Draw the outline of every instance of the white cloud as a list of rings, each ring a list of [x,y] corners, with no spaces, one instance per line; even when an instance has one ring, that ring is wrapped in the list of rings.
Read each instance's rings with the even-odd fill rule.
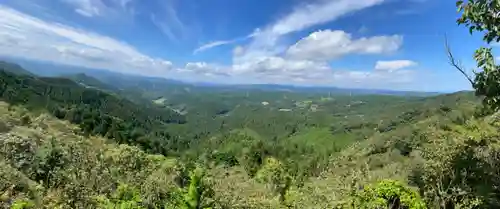
[[[379,36],[356,39],[352,39],[351,35],[343,31],[322,30],[322,31],[315,32],[302,39],[288,49],[287,54],[292,57],[303,59],[328,60],[335,59],[350,54],[377,54],[388,53],[396,51],[401,47],[403,37],[398,35],[386,36]]]
[[[99,1],[95,1],[100,3],[100,5],[98,6],[93,4],[92,1],[88,0],[82,0],[80,1],[71,1],[69,2],[73,4],[78,8],[75,8],[75,12],[79,14],[84,16],[89,17],[97,16],[101,14],[101,9],[99,9],[100,6],[102,8],[104,5]]]
[[[197,54],[198,53],[206,50],[212,48],[219,46],[228,44],[233,43],[236,41],[234,40],[219,40],[221,41],[216,41],[205,44],[194,50],[193,54]]]
[[[291,47],[277,44],[276,40],[285,34],[304,29],[327,19],[333,20],[337,17],[360,9],[359,7],[348,7],[344,5],[363,5],[367,7],[382,1],[361,0],[349,3],[348,0],[334,0],[321,3],[327,6],[338,4],[338,9],[343,8],[347,11],[334,10],[338,16],[326,13],[317,17],[314,21],[308,21],[295,25],[283,19],[294,17],[302,17],[302,15],[291,14],[262,30],[257,30],[249,36],[227,41],[215,42],[208,45],[200,51],[219,45],[235,42],[249,38],[253,39],[251,44],[235,47],[233,53],[233,63],[225,65],[201,62],[191,62],[179,68],[174,67],[170,61],[149,56],[140,52],[132,46],[128,44],[110,37],[53,22],[46,21],[0,5],[0,55],[7,56],[13,56],[25,58],[93,68],[102,68],[127,73],[164,77],[175,75],[175,79],[221,82],[226,83],[265,83],[332,86],[355,88],[404,88],[413,82],[417,76],[415,71],[401,69],[397,70],[391,70],[375,65],[375,69],[359,69],[355,70],[341,69],[328,63],[327,60],[352,53],[382,53],[389,52],[399,49],[400,43],[390,44],[400,36],[385,36],[354,39],[344,32],[340,31],[328,31],[329,36],[321,40],[335,47],[331,49],[308,47],[315,44],[327,45],[323,42],[317,42],[309,40],[313,35],[304,38]],[[311,16],[320,15],[313,12],[311,8],[317,8],[324,12],[318,6],[307,9],[298,8],[294,12],[309,11]],[[99,9],[91,15],[104,15],[106,10]],[[330,37],[338,37],[337,42]],[[173,34],[174,39],[179,34]],[[159,20],[166,17],[162,16]]]
[[[190,62],[192,63],[187,63],[184,68],[178,69],[179,70],[177,71],[190,73],[203,76],[214,77],[220,76],[225,77],[229,76],[230,70],[226,67],[218,65],[206,63],[204,62]]]
[[[233,50],[232,52],[233,56],[239,56],[243,54],[245,50],[242,46],[236,46]]]
[[[413,67],[417,65],[417,63],[413,61],[409,60],[395,60],[391,61],[377,61],[376,65],[375,66],[375,70],[388,71],[390,72],[406,68],[411,67]]]
[[[264,28],[253,40],[249,45],[245,54],[238,57],[238,60],[243,61],[265,56],[273,56],[281,53],[289,47],[279,45],[279,42],[282,36],[307,29],[317,25],[333,21],[345,15],[358,11],[383,3],[385,0],[322,0],[311,3],[307,3],[299,5],[289,14]]]
[[[177,41],[182,38],[186,35],[187,26],[180,18],[173,4],[173,1],[158,1],[158,6],[162,12],[158,13],[151,13],[150,15],[152,23],[164,34],[172,41]]]
[[[332,67],[326,62],[320,61],[303,60],[287,59],[279,57],[269,57],[256,61],[233,65],[232,68],[227,68],[232,71],[228,73],[234,76],[249,78],[255,78],[261,82],[268,83],[290,84],[313,85],[334,86],[354,88],[381,88],[385,86],[390,86],[396,84],[407,84],[412,82],[415,77],[415,72],[409,70],[391,71],[369,70],[356,70],[336,69]]]
[[[418,87],[418,78],[423,75],[415,71],[402,69],[397,71],[385,71],[373,69],[359,70],[340,69],[330,66],[327,62],[319,61],[289,59],[275,56],[263,58],[249,62],[239,63],[228,66],[223,66],[201,62],[193,63],[189,63],[184,67],[177,70],[188,75],[199,75],[212,82],[247,84],[266,83],[278,84],[312,86],[317,85],[350,88],[408,89],[409,85]],[[192,77],[189,79],[196,79]]]
[[[45,21],[28,15],[4,6],[0,6],[0,51],[0,55],[18,57],[46,61],[92,68],[100,68],[123,72],[147,75],[161,75],[172,69],[172,63],[166,60],[150,57],[140,52],[133,47],[127,44],[109,37],[86,31],[63,25],[58,23]]]
[[[113,14],[121,13],[122,14],[128,11],[128,7],[132,0],[111,0],[107,1],[101,0],[59,0],[73,7],[75,12],[83,16],[91,18],[91,17],[106,16]]]
[[[258,75],[272,75],[270,74],[296,75],[296,73],[302,74],[306,72],[316,72],[321,71],[323,72],[329,70],[329,68],[327,64],[323,62],[316,62],[308,60],[288,60],[281,57],[265,57],[255,61],[241,63],[233,65],[233,72],[239,74],[250,73]]]
[[[258,35],[260,31],[258,30],[260,29],[256,29],[253,33],[246,36],[228,40],[221,40],[210,42],[201,46],[194,50],[194,54],[210,49],[216,47],[224,45],[232,44],[241,41],[246,40],[250,38],[252,38]]]
[[[68,4],[73,7],[74,7],[74,12],[86,17],[93,17],[103,15],[106,9],[107,11],[107,6],[100,0],[61,0],[64,2]]]
[[[168,0],[164,1],[150,1],[155,10],[145,10],[138,5],[142,2],[138,0],[59,0],[72,7],[77,14],[89,18],[99,18],[99,21],[105,21],[111,24],[115,27],[118,22],[127,22],[132,23],[139,15],[143,15],[150,20],[153,25],[162,33],[172,41],[177,41],[186,35],[187,26],[183,22],[178,15],[173,1]]]
[[[249,45],[236,47],[233,52],[233,65],[224,69],[228,71],[227,74],[240,79],[240,82],[261,83],[295,84],[304,85],[323,85],[328,86],[377,88],[381,86],[409,82],[413,79],[413,71],[384,72],[375,70],[359,71],[346,70],[333,68],[327,61],[331,59],[354,53],[361,54],[373,54],[393,52],[399,49],[403,38],[397,35],[391,36],[382,36],[354,39],[343,31],[327,31],[318,43],[306,38],[292,47],[280,44],[281,37],[291,33],[304,30],[317,25],[332,21],[344,15],[382,3],[383,0],[337,0],[325,1],[327,0],[298,6],[294,11],[259,31]],[[231,43],[231,41],[221,41],[209,47],[213,47]],[[336,34],[338,41],[332,40]]]
[[[276,35],[282,35],[303,30],[312,26],[324,23],[329,22],[349,13],[367,8],[381,3],[385,0],[355,0],[357,1],[349,0],[324,0],[317,3],[300,5],[291,13],[270,26],[267,30]]]
[[[316,25],[333,21],[342,16],[364,9],[383,3],[386,0],[320,0],[313,3],[306,3],[298,6],[290,13],[284,16],[266,27],[263,30],[257,29],[248,37],[253,37],[254,41],[249,46],[250,51],[259,50],[264,51],[258,54],[266,53],[269,54],[276,54],[273,50],[269,51],[283,35],[304,30]],[[210,48],[226,44],[231,44],[231,41],[224,40],[222,44],[215,45]],[[222,41],[215,41],[212,43],[220,42]]]

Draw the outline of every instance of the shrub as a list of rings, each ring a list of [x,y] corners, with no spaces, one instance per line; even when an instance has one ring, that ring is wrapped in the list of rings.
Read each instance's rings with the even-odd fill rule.
[[[384,180],[376,184],[364,187],[362,190],[353,194],[353,197],[349,204],[352,208],[367,209],[379,208],[402,209],[427,209],[426,205],[417,192],[400,182],[392,180]]]
[[[4,121],[0,121],[0,133],[5,133],[9,132],[12,128],[5,122]]]
[[[11,207],[11,209],[25,209],[34,208],[35,204],[32,201],[28,200],[17,200],[15,201],[14,201]]]
[[[96,198],[99,206],[105,209],[113,209],[117,208],[124,209],[140,209],[144,208],[140,205],[142,201],[140,194],[138,190],[125,184],[121,184],[113,194],[111,198],[107,198],[102,196]]]

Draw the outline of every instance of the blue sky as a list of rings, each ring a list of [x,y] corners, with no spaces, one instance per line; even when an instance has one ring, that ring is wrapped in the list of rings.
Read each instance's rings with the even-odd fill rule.
[[[436,91],[456,91],[470,88],[466,80],[448,65],[444,47],[444,35],[447,34],[456,57],[460,58],[466,68],[474,68],[474,63],[471,58],[474,50],[482,44],[480,38],[471,36],[465,28],[456,24],[457,15],[454,1],[448,0],[0,0],[0,55],[92,68],[105,69],[119,72],[184,80],[226,83],[265,83],[407,90]]]

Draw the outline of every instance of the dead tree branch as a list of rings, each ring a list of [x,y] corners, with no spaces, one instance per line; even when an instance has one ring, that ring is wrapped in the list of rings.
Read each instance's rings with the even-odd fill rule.
[[[474,85],[474,82],[470,76],[465,72],[464,68],[461,64],[460,61],[456,60],[453,54],[449,45],[447,37],[445,35],[445,47],[446,49],[449,62],[450,66],[451,65],[464,75],[466,78],[471,84],[472,85]]]

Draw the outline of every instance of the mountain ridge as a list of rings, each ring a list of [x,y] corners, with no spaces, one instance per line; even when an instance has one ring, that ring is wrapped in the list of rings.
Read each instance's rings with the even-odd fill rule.
[[[49,76],[65,76],[73,74],[79,74],[83,73],[106,83],[115,82],[129,83],[128,88],[133,88],[138,87],[132,85],[169,86],[198,87],[218,89],[226,91],[245,90],[280,91],[313,92],[327,92],[345,94],[374,94],[387,95],[410,96],[432,96],[449,92],[434,92],[416,91],[377,89],[343,88],[331,86],[309,86],[278,84],[227,84],[208,82],[192,82],[166,78],[137,75],[114,72],[109,70],[87,68],[41,62],[21,60],[12,60],[9,62],[18,62],[20,66],[24,66],[28,71],[38,75]]]

